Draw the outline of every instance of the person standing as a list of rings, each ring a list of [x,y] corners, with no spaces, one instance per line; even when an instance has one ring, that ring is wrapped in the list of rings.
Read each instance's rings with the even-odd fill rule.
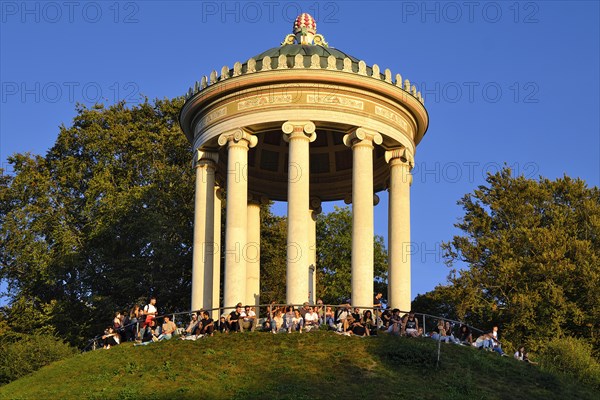
[[[150,323],[149,322],[155,318],[157,314],[156,301],[156,297],[151,297],[149,303],[143,308],[145,317],[144,326],[145,326]]]

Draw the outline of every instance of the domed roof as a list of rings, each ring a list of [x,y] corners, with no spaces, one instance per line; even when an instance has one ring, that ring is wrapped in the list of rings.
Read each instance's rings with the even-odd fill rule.
[[[276,58],[281,55],[292,56],[299,54],[310,57],[315,54],[320,55],[318,56],[326,58],[332,54],[336,59],[341,60],[345,58],[349,58],[354,62],[358,62],[358,59],[340,50],[330,47],[325,47],[317,45],[288,44],[288,45],[275,47],[265,51],[254,57],[255,60],[262,60],[266,55],[272,58]]]
[[[359,59],[340,50],[335,48],[318,45],[287,44],[281,46],[272,48],[252,57],[256,62],[257,69],[262,68],[262,60],[268,56],[271,61],[271,65],[273,69],[277,68],[278,60],[279,56],[284,55],[287,57],[287,64],[290,69],[294,66],[294,57],[299,54],[303,56],[304,60],[304,65],[307,69],[311,64],[311,56],[317,54],[320,58],[320,64],[321,68],[326,68],[328,64],[328,56],[335,56],[337,69],[343,69],[343,62],[346,57],[352,61],[352,70],[357,73],[358,67]],[[367,64],[366,69],[368,74],[371,75],[373,70]],[[247,63],[244,63],[242,68],[244,73],[247,71]]]

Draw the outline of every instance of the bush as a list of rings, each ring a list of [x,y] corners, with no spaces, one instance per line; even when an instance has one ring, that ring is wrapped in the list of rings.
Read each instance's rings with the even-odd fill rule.
[[[587,383],[600,388],[600,364],[596,358],[592,355],[592,345],[583,339],[567,337],[552,339],[546,346],[540,355],[540,364],[543,369],[553,372],[559,372],[577,379],[584,383]]]
[[[76,349],[53,336],[49,335],[24,335],[4,337],[0,343],[0,384],[5,384],[31,373],[50,363],[66,358],[76,353]]]

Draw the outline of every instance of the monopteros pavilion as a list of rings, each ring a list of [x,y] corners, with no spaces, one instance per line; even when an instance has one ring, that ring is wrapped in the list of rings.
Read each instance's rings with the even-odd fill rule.
[[[351,298],[354,306],[365,307],[373,305],[374,207],[378,201],[377,191],[389,191],[388,227],[389,275],[388,305],[405,310],[410,310],[411,292],[410,256],[405,253],[410,247],[410,189],[415,150],[428,128],[428,116],[421,93],[404,77],[358,59],[328,45],[323,36],[316,33],[316,23],[310,15],[302,14],[294,22],[293,31],[281,44],[243,62],[235,62],[232,68],[225,66],[198,81],[189,91],[180,114],[180,125],[194,148],[193,160],[196,173],[192,293],[192,309],[230,307],[240,302],[254,305],[260,303],[260,205],[269,200],[287,202],[288,233],[287,242],[286,302],[292,304],[315,301],[316,232],[315,216],[321,209],[321,202],[343,200],[352,205],[352,245]],[[221,215],[222,199],[226,204],[225,243],[221,243]],[[220,305],[220,258],[224,260],[223,301]]]

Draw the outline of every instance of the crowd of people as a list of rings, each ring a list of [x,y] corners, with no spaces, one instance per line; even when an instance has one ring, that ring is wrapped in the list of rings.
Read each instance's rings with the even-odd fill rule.
[[[265,317],[259,319],[253,306],[238,304],[234,309],[221,315],[215,322],[208,311],[193,312],[186,327],[177,327],[168,314],[157,319],[156,298],[152,297],[145,307],[135,306],[127,313],[117,312],[111,325],[107,327],[102,336],[103,348],[108,349],[124,341],[134,341],[136,345],[147,345],[154,342],[171,339],[176,335],[182,340],[195,340],[213,335],[217,332],[225,334],[239,332],[260,330],[274,334],[296,332],[300,333],[321,329],[329,329],[340,335],[363,337],[376,336],[380,331],[392,335],[415,338],[423,337],[450,344],[472,346],[481,350],[495,352],[503,356],[507,356],[502,347],[498,334],[498,326],[494,326],[490,332],[484,333],[474,338],[471,328],[465,324],[461,324],[455,332],[455,323],[440,318],[433,330],[426,332],[413,311],[404,314],[398,309],[383,308],[381,301],[382,293],[376,293],[373,308],[362,311],[357,307],[351,307],[350,302],[336,307],[326,306],[320,298],[313,306],[306,301],[299,309],[292,305],[279,305],[274,302],[268,307]],[[515,359],[531,363],[525,348],[521,346],[514,355]],[[157,324],[159,319],[163,320],[161,324]]]

